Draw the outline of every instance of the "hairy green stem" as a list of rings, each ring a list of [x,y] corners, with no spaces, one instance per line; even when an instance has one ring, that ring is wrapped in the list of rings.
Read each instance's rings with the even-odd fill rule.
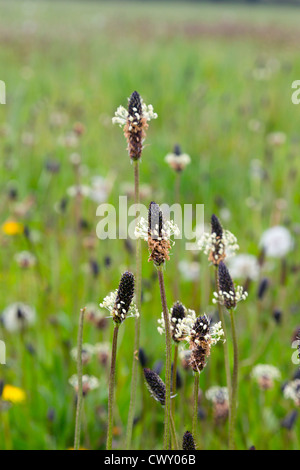
[[[119,324],[115,324],[114,327],[113,337],[112,350],[111,364],[109,382],[108,410],[108,421],[107,438],[107,442],[106,449],[111,451],[112,447],[113,420],[114,396],[115,380],[116,358],[118,333],[119,329]]]
[[[234,450],[235,446],[235,440],[234,436],[235,432],[236,414],[237,405],[238,383],[238,348],[236,330],[233,311],[231,308],[230,313],[231,325],[232,335],[234,354],[234,360],[232,380],[232,390],[230,407],[229,424],[229,446],[230,450]]]
[[[82,375],[82,350],[83,332],[83,328],[85,308],[80,310],[79,327],[78,333],[77,348],[77,366],[78,386],[77,397],[76,418],[75,429],[74,446],[74,450],[79,450],[80,442],[81,419],[82,417],[83,394]]]
[[[179,446],[177,437],[176,432],[174,419],[173,418],[172,413],[170,413],[170,418],[171,432],[172,436],[173,450],[179,450]]]
[[[168,450],[169,446],[170,432],[170,423],[171,401],[171,332],[169,316],[167,305],[163,274],[162,267],[159,267],[158,271],[158,275],[160,290],[161,299],[163,314],[165,324],[166,342],[166,358],[165,381],[166,389],[165,410],[164,433],[164,450]]]
[[[138,361],[136,357],[140,346],[140,315],[135,320],[135,329],[134,348],[132,368],[131,391],[129,410],[126,435],[126,450],[130,449],[135,411],[137,386],[138,368]],[[136,242],[136,267],[135,288],[136,302],[139,313],[141,310],[141,283],[142,271],[141,248],[141,240],[138,238]],[[139,160],[134,163],[135,198],[136,207],[140,202],[139,183]],[[137,218],[136,220],[136,226],[137,224]]]

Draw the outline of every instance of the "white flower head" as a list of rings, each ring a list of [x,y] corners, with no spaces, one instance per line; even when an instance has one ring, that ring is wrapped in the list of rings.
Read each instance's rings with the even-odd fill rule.
[[[118,294],[118,290],[115,290],[109,294],[105,297],[102,303],[100,303],[100,307],[103,308],[107,309],[109,311],[112,318],[118,320],[119,318],[119,322],[124,322],[125,318],[132,317],[139,317],[139,312],[134,302],[132,301],[130,305],[127,313],[122,309],[122,305],[120,304],[116,305],[117,296]]]
[[[117,111],[116,110],[115,115],[112,119],[112,124],[117,124],[121,127],[125,126],[129,118],[129,111],[122,106],[118,106]],[[146,119],[147,122],[153,119],[157,119],[158,115],[155,113],[152,105],[146,105],[142,99],[141,97],[142,116]],[[135,114],[135,116],[138,121],[141,117],[138,113],[136,109]],[[133,123],[134,122],[134,118],[130,117]],[[130,98],[128,98],[129,102]]]
[[[218,218],[214,214],[211,219],[211,233],[204,232],[197,242],[199,250],[204,252],[204,254],[209,255],[209,259],[214,265],[218,265],[220,261],[224,260],[224,259],[235,255],[235,253],[239,248],[236,237],[229,231],[223,229]]]
[[[228,388],[227,387],[213,386],[206,391],[205,395],[207,399],[208,400],[215,404],[215,403],[219,403],[220,404],[226,402],[230,401],[229,400]]]
[[[24,251],[17,253],[14,257],[14,258],[20,267],[26,269],[24,268],[29,268],[35,265],[36,263],[36,259],[35,255],[30,252],[26,251]]]
[[[294,246],[294,241],[288,229],[283,226],[274,226],[274,227],[267,229],[263,234],[260,241],[260,245],[263,249],[267,257],[282,258],[288,254],[292,250]]]
[[[287,384],[284,388],[283,393],[284,393],[284,397],[288,399],[292,399],[294,401],[295,405],[299,407],[300,405],[300,379],[295,379]]]
[[[30,325],[34,324],[36,317],[36,313],[34,309],[28,305],[20,302],[17,302],[12,304],[5,308],[2,314],[2,319],[4,328],[10,332],[21,331],[25,328],[30,326]]]
[[[274,384],[274,380],[278,380],[281,378],[281,374],[279,370],[279,369],[272,365],[266,364],[257,364],[252,370],[251,374],[252,378],[256,380],[259,386],[262,390],[266,390],[272,388]]]
[[[170,309],[169,316],[170,325],[172,337],[175,342],[178,342],[186,339],[189,335],[190,331],[196,320],[196,314],[194,310],[188,309],[179,302],[176,302],[172,308]],[[160,319],[158,319],[158,331],[161,335],[165,333],[165,322],[163,312]]]
[[[188,164],[190,164],[191,160],[190,156],[186,153],[182,153],[180,148],[177,144],[174,148],[174,152],[172,153],[168,153],[165,157],[165,162],[173,169],[177,172],[179,172],[183,171]]]
[[[98,379],[96,377],[87,375],[83,375],[82,378],[82,384],[83,394],[84,396],[90,391],[98,388],[100,384]],[[78,377],[75,373],[69,380],[69,384],[74,388],[77,393],[78,391]]]
[[[226,305],[226,302],[229,302],[236,305],[236,304],[242,300],[246,300],[247,296],[248,298],[248,293],[245,291],[243,287],[238,285],[237,287],[236,285],[234,291],[232,291],[228,292],[219,290],[218,292],[214,292],[213,295],[214,297],[212,301],[214,305],[215,304],[219,303],[222,305]]]

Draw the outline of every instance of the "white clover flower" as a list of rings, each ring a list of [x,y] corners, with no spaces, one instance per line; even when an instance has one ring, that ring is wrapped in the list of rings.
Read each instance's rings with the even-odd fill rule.
[[[257,280],[259,276],[260,270],[258,261],[256,257],[252,255],[246,254],[240,254],[228,260],[228,267],[233,278],[242,279],[246,279]]]
[[[240,248],[237,242],[237,238],[228,230],[223,230],[222,239],[218,239],[216,233],[203,233],[198,242],[198,249],[207,255],[210,255],[217,260],[222,255],[228,258],[234,256],[236,251]],[[218,253],[215,254],[216,246],[218,247]]]
[[[134,118],[131,116],[129,116],[128,110],[123,107],[124,106],[118,106],[117,111],[116,110],[115,115],[112,119],[112,124],[117,124],[121,127],[125,126],[126,124],[128,119],[132,120],[134,123]],[[147,122],[153,119],[157,119],[158,115],[155,113],[152,105],[146,105],[141,98],[142,111],[142,115],[144,119],[145,118]],[[135,116],[136,114],[136,119],[139,120],[140,118],[139,114],[136,111]]]
[[[104,299],[102,303],[100,303],[100,307],[103,308],[107,309],[110,313],[111,317],[114,318],[120,315],[120,319],[122,322],[125,318],[130,317],[139,317],[139,312],[134,302],[131,302],[130,306],[129,307],[128,313],[124,312],[123,314],[122,312],[121,305],[118,305],[118,308],[121,309],[121,313],[117,312],[115,308],[116,299],[117,297],[118,291],[116,288],[116,290],[107,295]]]
[[[262,247],[267,257],[282,258],[288,254],[292,250],[294,246],[294,241],[288,229],[283,226],[274,226],[274,227],[267,229],[263,234],[260,241],[260,247]]]
[[[213,403],[221,403],[228,402],[229,400],[228,387],[212,386],[205,393],[206,398]]]
[[[87,375],[83,375],[82,377],[82,381],[83,395],[85,395],[90,391],[96,389],[100,386],[100,382],[99,381],[96,377]],[[69,384],[74,388],[77,393],[78,391],[78,377],[75,373],[69,380]]]
[[[158,228],[158,224],[152,232],[152,237],[158,240],[162,240],[171,241],[171,238],[173,235],[178,236],[180,235],[180,231],[177,225],[173,221],[169,220],[164,220],[162,225],[161,236],[159,238]],[[135,230],[135,237],[143,239],[144,241],[148,241],[148,222],[142,216]]]
[[[296,406],[300,406],[300,379],[295,379],[287,384],[284,388],[283,392],[285,398],[293,400]]]
[[[27,251],[23,251],[16,254],[15,254],[14,258],[18,264],[21,268],[28,268],[34,266],[36,263],[36,259],[35,255]]]
[[[181,260],[179,263],[178,267],[181,274],[185,281],[195,281],[199,280],[200,274],[200,263],[196,261],[192,261],[190,262],[186,260]]]
[[[213,295],[214,297],[212,301],[214,305],[215,304],[219,303],[222,305],[227,304],[225,303],[229,301],[230,304],[235,305],[242,300],[246,300],[247,296],[248,298],[248,293],[245,291],[243,287],[238,285],[239,286],[235,286],[235,291],[232,291],[228,292],[219,290],[218,292],[214,292]]]
[[[12,304],[5,308],[2,314],[2,319],[3,325],[6,330],[10,332],[21,331],[25,328],[30,326],[30,325],[34,324],[36,318],[36,314],[35,310],[31,307],[21,302],[17,302]]]

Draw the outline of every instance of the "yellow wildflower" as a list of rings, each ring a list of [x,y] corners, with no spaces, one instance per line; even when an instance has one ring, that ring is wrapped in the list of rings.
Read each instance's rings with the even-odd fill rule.
[[[15,404],[22,403],[24,402],[26,398],[26,394],[24,390],[20,388],[10,385],[5,385],[3,389],[2,396],[2,400],[4,401],[8,401]]]
[[[10,236],[21,234],[24,232],[24,226],[20,223],[16,221],[12,220],[6,220],[8,221],[4,222],[1,228],[2,228],[2,232]]]

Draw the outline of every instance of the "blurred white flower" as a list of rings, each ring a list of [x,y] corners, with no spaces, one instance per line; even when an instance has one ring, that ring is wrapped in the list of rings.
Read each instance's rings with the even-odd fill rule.
[[[287,384],[284,388],[283,393],[284,393],[284,397],[288,399],[292,399],[294,401],[295,405],[299,407],[300,405],[300,379],[295,379]]]
[[[279,146],[285,144],[287,139],[287,137],[285,133],[281,132],[274,132],[267,135],[267,142],[271,145],[275,146]]]
[[[89,194],[89,198],[95,202],[99,204],[106,202],[111,190],[112,185],[112,181],[109,180],[101,176],[94,176],[91,181],[91,188]]]
[[[183,260],[179,262],[179,270],[182,275],[183,279],[187,281],[195,281],[199,280],[200,274],[200,263],[193,261],[190,262],[186,260]]]
[[[36,315],[35,310],[31,307],[21,302],[17,302],[12,304],[5,308],[2,314],[2,319],[3,325],[6,330],[11,332],[20,331],[27,327],[31,325],[35,322]]]
[[[91,189],[89,186],[85,185],[76,185],[69,187],[67,190],[67,194],[71,197],[79,197],[77,196],[85,197],[83,196],[87,197],[90,195]]]
[[[27,251],[23,251],[16,254],[15,254],[14,258],[18,264],[21,268],[28,268],[34,266],[36,263],[36,256],[31,253]]]
[[[82,391],[84,396],[90,391],[95,389],[99,387],[100,384],[98,379],[96,377],[87,375],[83,375],[82,378]],[[74,388],[77,393],[78,391],[78,377],[75,373],[69,380],[70,385]]]
[[[252,370],[251,375],[257,382],[259,386],[262,390],[265,390],[273,388],[274,384],[274,380],[278,380],[281,378],[281,374],[279,370],[279,369],[272,365],[266,364],[257,364]]]
[[[259,265],[256,257],[252,255],[246,254],[239,254],[232,258],[228,259],[228,267],[230,271],[232,278],[257,280],[259,276]]]
[[[277,258],[281,258],[285,256],[292,250],[294,245],[294,241],[288,229],[283,226],[274,226],[274,227],[267,229],[263,234],[260,241],[260,246],[264,249],[266,256]]]

